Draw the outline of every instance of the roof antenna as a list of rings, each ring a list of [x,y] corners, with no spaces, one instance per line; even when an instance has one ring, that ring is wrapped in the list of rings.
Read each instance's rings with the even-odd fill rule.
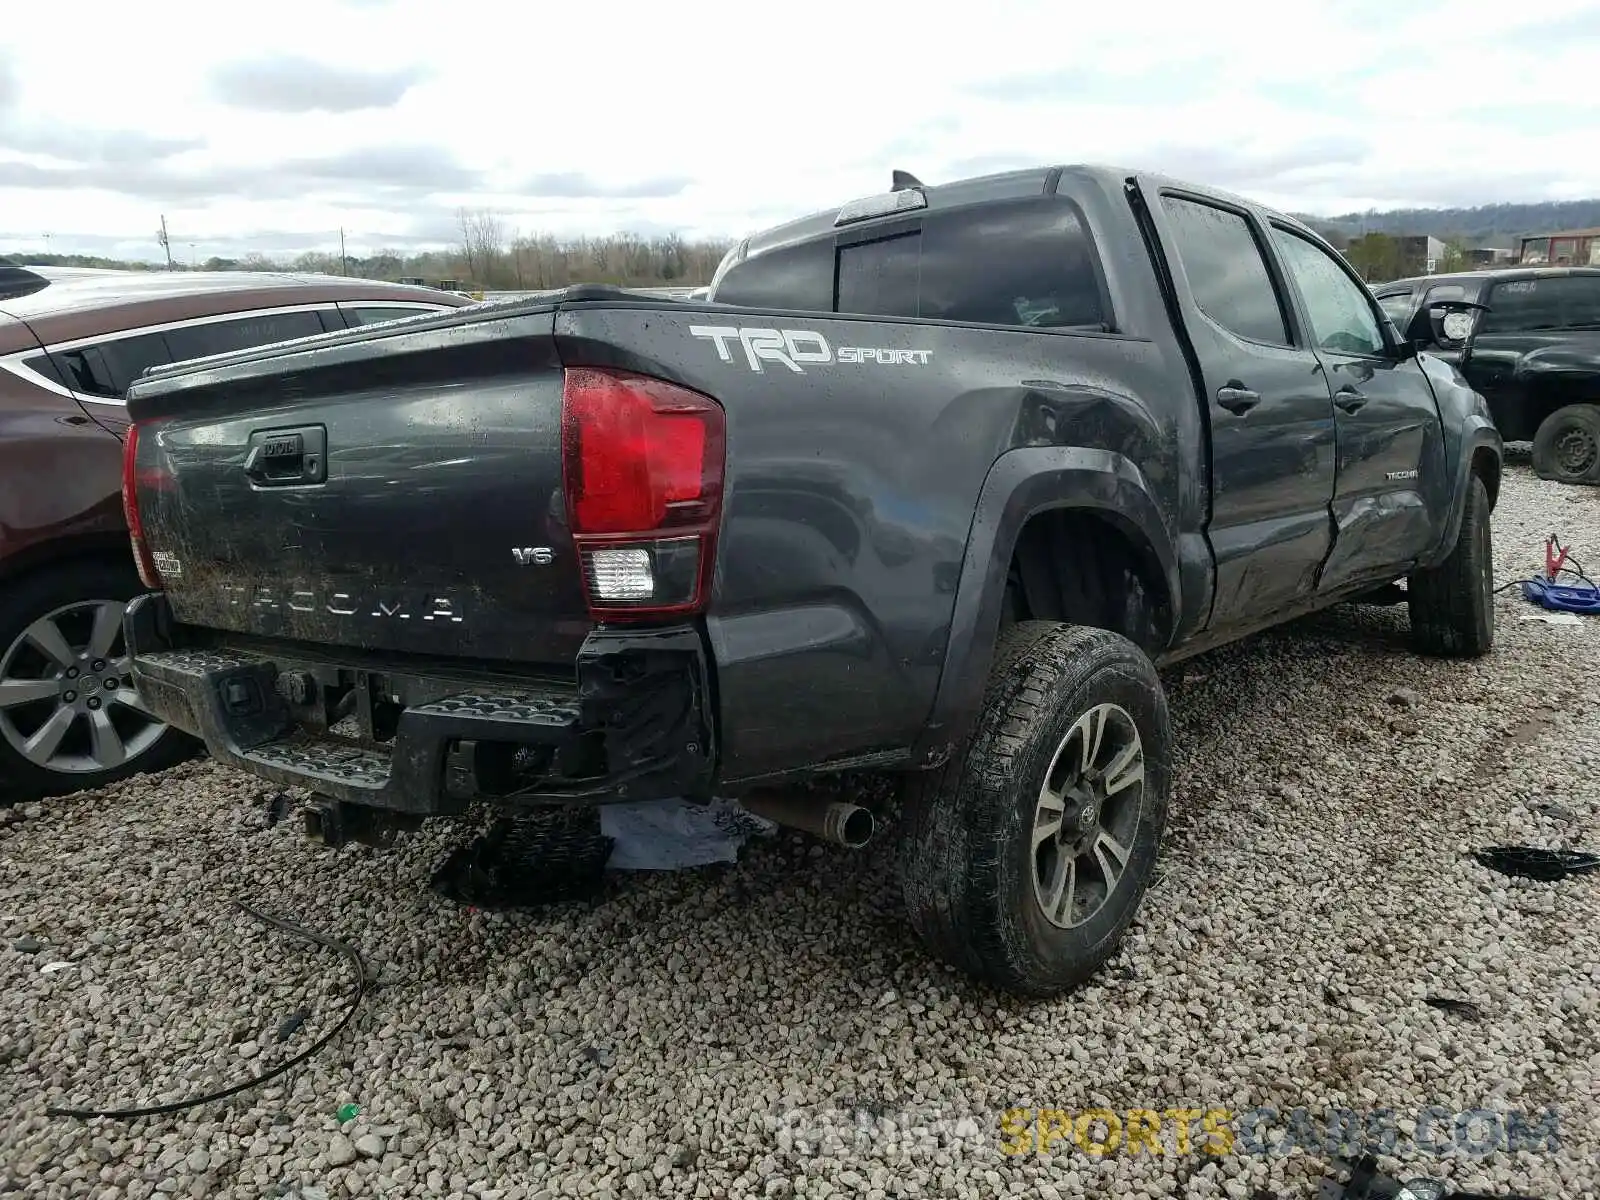
[[[891,191],[899,191],[914,188],[921,188],[925,186],[919,179],[907,172],[895,168],[892,173],[892,184]]]

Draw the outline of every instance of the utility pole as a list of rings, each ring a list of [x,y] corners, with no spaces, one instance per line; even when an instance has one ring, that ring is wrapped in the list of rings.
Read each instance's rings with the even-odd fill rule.
[[[348,260],[346,253],[344,231],[341,226],[339,231],[341,271],[342,275],[348,275]]]
[[[165,251],[168,272],[173,270],[173,264],[169,238],[164,215],[162,213],[160,231],[158,235],[158,241]]]

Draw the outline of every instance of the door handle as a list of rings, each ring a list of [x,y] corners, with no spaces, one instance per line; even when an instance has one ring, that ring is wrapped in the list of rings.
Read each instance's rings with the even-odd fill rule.
[[[1242,415],[1257,405],[1261,398],[1258,393],[1235,383],[1230,383],[1217,390],[1217,401],[1220,406],[1237,415]]]
[[[1340,389],[1334,396],[1334,404],[1343,411],[1349,413],[1354,413],[1364,406],[1368,399],[1365,395],[1354,389],[1347,386]]]
[[[243,465],[244,474],[258,487],[291,486],[326,482],[326,432],[324,426],[306,426],[293,429],[259,430],[250,435],[248,449]]]

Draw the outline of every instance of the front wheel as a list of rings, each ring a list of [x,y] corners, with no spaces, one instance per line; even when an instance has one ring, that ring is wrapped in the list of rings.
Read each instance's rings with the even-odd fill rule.
[[[965,750],[939,770],[909,777],[899,851],[902,886],[911,923],[930,952],[951,965],[1007,991],[1042,998],[1080,985],[1115,952],[1149,885],[1165,824],[1170,784],[1170,723],[1164,690],[1148,657],[1131,641],[1112,631],[1027,620],[1003,629],[979,719]]]
[[[1468,480],[1468,493],[1456,544],[1448,558],[1434,568],[1416,570],[1408,579],[1407,597],[1414,644],[1422,653],[1442,657],[1477,657],[1490,653],[1494,640],[1494,583],[1490,506],[1486,486],[1480,476],[1474,475]]]
[[[1532,460],[1536,474],[1543,479],[1572,484],[1600,485],[1600,404],[1578,403],[1561,408],[1545,419],[1536,430],[1532,448]]]
[[[142,589],[131,564],[84,561],[39,570],[0,590],[0,794],[49,795],[96,787],[141,772],[170,766],[196,749],[193,740],[159,721],[144,709],[133,686],[122,636],[122,616],[127,602]]]

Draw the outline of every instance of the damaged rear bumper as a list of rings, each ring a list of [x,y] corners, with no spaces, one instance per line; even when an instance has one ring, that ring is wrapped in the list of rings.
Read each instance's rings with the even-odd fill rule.
[[[135,686],[152,715],[203,740],[213,757],[281,785],[304,787],[345,803],[419,815],[458,813],[476,798],[514,804],[588,803],[710,794],[716,761],[707,658],[702,632],[689,624],[661,630],[594,630],[583,644],[570,679],[528,680],[345,661],[302,648],[207,642],[205,632],[175,625],[164,595],[152,592],[130,603],[123,623]]]

